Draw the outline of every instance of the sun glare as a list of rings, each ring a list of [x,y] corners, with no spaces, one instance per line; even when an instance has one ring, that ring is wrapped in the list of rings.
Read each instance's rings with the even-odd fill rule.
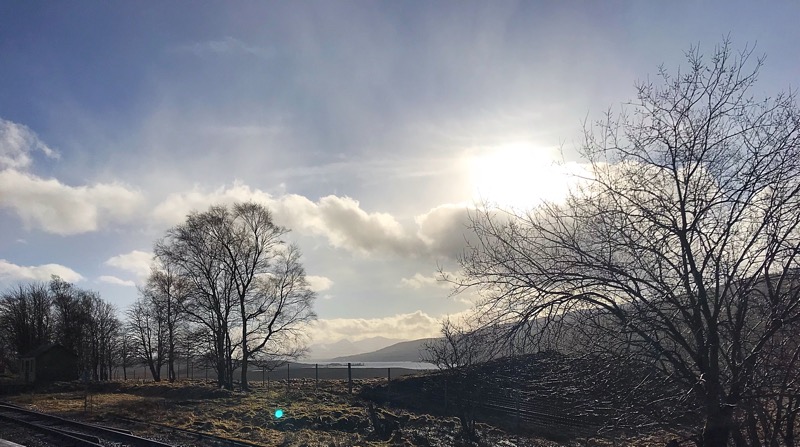
[[[471,162],[472,194],[475,201],[487,201],[501,206],[522,209],[534,207],[544,200],[558,200],[566,196],[570,178],[564,167],[556,164],[556,155],[553,150],[526,143],[517,142],[493,148],[472,157]]]

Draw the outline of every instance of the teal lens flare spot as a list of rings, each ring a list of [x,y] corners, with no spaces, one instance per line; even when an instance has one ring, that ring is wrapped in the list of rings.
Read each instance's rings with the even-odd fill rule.
[[[276,409],[274,413],[275,418],[279,418],[283,417],[284,413],[282,409]]]

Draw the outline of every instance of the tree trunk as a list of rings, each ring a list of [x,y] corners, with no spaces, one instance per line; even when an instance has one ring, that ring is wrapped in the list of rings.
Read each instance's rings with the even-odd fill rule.
[[[169,382],[171,383],[175,382],[176,378],[175,370],[174,366],[175,362],[175,350],[172,331],[170,329],[170,335],[168,359],[168,374]]]
[[[247,337],[246,339],[247,323],[245,319],[242,324],[242,340],[241,344],[242,348],[241,378],[241,391],[249,391],[248,382],[247,378],[248,358],[250,354],[247,348]]]
[[[151,375],[155,383],[156,382],[160,382],[160,368],[156,368],[155,364],[152,360],[148,360],[148,365],[151,372]]]
[[[248,391],[249,389],[248,381],[247,376],[248,360],[244,356],[241,365],[242,370],[241,371],[241,390],[244,391]]]
[[[708,413],[701,437],[701,447],[727,447],[730,436],[732,425],[732,415],[730,411],[721,409],[717,406],[713,406]]]
[[[226,370],[227,370],[225,349],[224,334],[220,333],[217,336],[217,357],[216,362],[217,376],[217,383],[218,387],[222,388],[226,386]]]

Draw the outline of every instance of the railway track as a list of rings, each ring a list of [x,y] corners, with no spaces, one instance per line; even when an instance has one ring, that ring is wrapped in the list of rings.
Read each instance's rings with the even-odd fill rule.
[[[126,430],[75,421],[56,416],[25,409],[17,406],[3,403],[0,406],[0,420],[17,425],[44,435],[56,445],[67,447],[105,447],[109,446],[122,447],[174,447],[173,445],[137,436]]]
[[[114,418],[129,424],[137,424],[167,429],[185,436],[196,439],[206,445],[218,447],[263,447],[263,445],[239,440],[222,437],[198,431],[190,430],[159,423],[151,422],[139,419],[119,416]]]

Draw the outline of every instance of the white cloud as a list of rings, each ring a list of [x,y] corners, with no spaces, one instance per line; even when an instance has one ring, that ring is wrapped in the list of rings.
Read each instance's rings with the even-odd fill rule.
[[[438,336],[440,328],[440,320],[420,311],[410,313],[378,318],[353,318],[321,319],[312,323],[310,330],[311,338],[317,343],[334,341],[345,338],[354,340],[380,336],[389,338],[414,339]]]
[[[175,225],[184,221],[186,216],[193,211],[204,211],[212,205],[228,205],[238,202],[254,201],[270,207],[274,206],[274,200],[270,194],[257,189],[252,189],[244,183],[237,181],[229,187],[221,187],[212,191],[208,191],[198,186],[189,191],[171,194],[153,209],[152,215],[157,221],[167,225]]]
[[[153,253],[138,250],[134,250],[130,252],[112,257],[105,261],[105,264],[119,269],[125,271],[133,273],[139,277],[143,278],[149,275],[153,257]]]
[[[128,280],[123,280],[114,276],[107,275],[103,275],[97,278],[99,282],[130,287],[135,287],[135,282]]]
[[[470,214],[475,209],[465,205],[447,204],[436,207],[415,218],[416,229],[403,226],[396,217],[388,213],[365,211],[354,198],[329,195],[314,201],[297,194],[274,195],[237,181],[231,185],[209,190],[196,186],[192,190],[170,194],[152,210],[154,220],[164,225],[175,225],[184,221],[187,214],[193,211],[205,211],[212,205],[228,205],[238,202],[251,201],[265,205],[272,210],[276,222],[304,235],[325,237],[331,246],[366,255],[382,253],[389,253],[405,257],[428,256],[454,258],[462,252],[469,232]]]
[[[326,196],[315,202],[303,196],[292,194],[275,197],[266,192],[252,188],[240,182],[236,182],[231,186],[209,191],[196,187],[190,191],[171,194],[153,209],[153,218],[170,226],[183,221],[188,213],[194,210],[204,211],[213,204],[231,204],[238,201],[251,201],[263,204],[274,212],[276,222],[300,233],[325,237],[332,246],[366,254],[382,251],[388,251],[406,255],[418,252],[422,246],[421,241],[408,233],[391,214],[377,212],[369,213],[361,209],[358,201],[348,197]]]
[[[52,275],[56,275],[68,282],[75,282],[83,280],[83,276],[71,269],[65,266],[57,264],[47,264],[36,266],[22,266],[11,263],[4,259],[0,259],[0,280],[22,280],[49,281]]]
[[[19,124],[0,118],[0,168],[5,168],[20,169],[27,168],[32,162],[30,156],[32,152],[39,151],[51,158],[58,158],[58,153],[42,142],[34,132],[24,125]]]
[[[38,228],[50,233],[65,235],[84,233],[96,230],[103,224],[109,222],[120,222],[135,216],[144,203],[144,197],[140,193],[120,184],[108,184],[100,183],[89,186],[80,186],[76,187],[65,185],[54,179],[43,179],[36,176],[11,169],[0,171],[0,206],[12,209],[22,220],[26,227]]]
[[[389,213],[369,213],[361,209],[358,201],[348,197],[327,196],[314,203],[304,197],[296,195],[286,195],[278,202],[276,217],[287,220],[291,227],[308,233],[325,236],[332,246],[366,254],[383,251],[406,255],[417,253],[421,247],[420,241],[408,234],[399,222]]]
[[[329,289],[333,286],[334,282],[330,279],[323,276],[307,275],[306,278],[309,284],[309,286],[313,291],[318,292],[324,291]]]

